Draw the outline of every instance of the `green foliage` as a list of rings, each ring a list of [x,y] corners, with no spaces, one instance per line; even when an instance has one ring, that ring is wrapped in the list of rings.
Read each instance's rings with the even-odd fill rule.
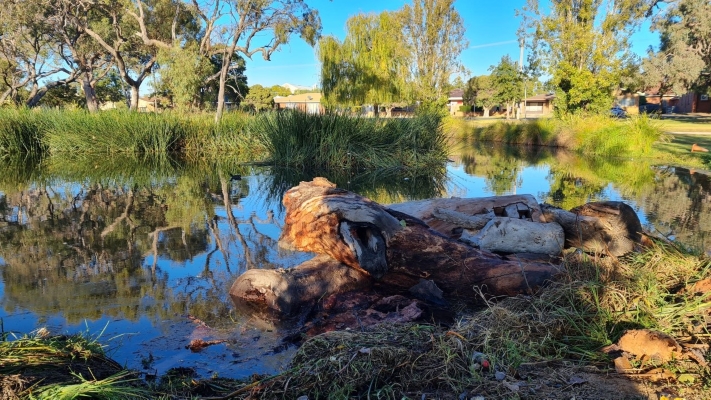
[[[491,84],[496,94],[495,97],[497,103],[507,104],[507,117],[511,114],[514,104],[523,97],[523,76],[518,70],[517,66],[508,55],[504,55],[499,64],[490,68],[491,74]]]
[[[549,75],[560,100],[556,102],[556,107],[564,114],[584,110],[592,112],[602,112],[612,103],[613,91],[620,86],[623,72],[628,64],[635,62],[630,47],[629,38],[647,9],[645,0],[633,0],[613,1],[609,0],[591,1],[564,0],[551,3],[546,13],[539,5],[539,0],[528,0],[527,5],[520,12],[524,17],[522,31],[526,37],[531,39],[531,46],[535,57]]]
[[[644,82],[651,87],[659,87],[660,93],[666,93],[671,90],[679,95],[691,89],[705,89],[711,85],[711,78],[709,74],[711,67],[711,48],[708,44],[708,39],[711,32],[711,4],[705,0],[680,0],[668,3],[660,14],[654,18],[652,28],[660,33],[660,47],[658,52],[654,52],[651,48],[642,65]]]
[[[268,88],[258,84],[249,87],[249,91],[243,103],[243,107],[251,111],[259,112],[269,110],[274,107],[274,97],[279,96],[287,96],[292,94],[287,88],[277,85]]]
[[[477,140],[501,142],[511,144],[542,145],[568,148],[584,154],[606,156],[647,156],[651,154],[653,144],[662,138],[662,130],[656,121],[644,115],[636,116],[623,120],[616,119],[605,116],[588,116],[570,115],[560,119],[540,119],[518,123],[498,122],[492,125],[480,128],[475,131],[474,135]]]
[[[417,100],[426,103],[437,103],[445,99],[451,75],[463,71],[459,56],[468,44],[464,36],[464,24],[453,5],[453,0],[416,0],[413,5],[405,5],[401,10],[373,15],[358,14],[347,21],[347,33],[343,43],[334,37],[326,37],[320,41],[318,53],[322,66],[322,86],[326,100],[331,105],[383,104],[389,109],[395,104],[407,103]]]
[[[314,115],[296,111],[270,113],[257,116],[249,128],[269,152],[271,161],[275,164],[309,170],[339,171],[343,170],[356,172],[390,169],[399,169],[413,171],[441,166],[446,159],[447,153],[441,115],[426,113],[410,119],[391,119],[385,120],[361,117],[353,117],[337,113],[327,113],[323,115]]]
[[[207,75],[211,73],[213,68],[210,60],[200,55],[195,44],[190,44],[184,47],[173,47],[169,49],[161,49],[158,60],[161,66],[160,73],[160,86],[161,90],[170,93],[174,102],[178,109],[184,110],[193,107],[196,101],[199,97],[199,91]]]

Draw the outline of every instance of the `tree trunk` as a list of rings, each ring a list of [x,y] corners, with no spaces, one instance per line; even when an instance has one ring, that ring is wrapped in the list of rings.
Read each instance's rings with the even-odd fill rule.
[[[490,108],[483,108],[483,117],[488,118],[490,115]]]
[[[85,72],[82,77],[82,89],[85,96],[87,109],[91,112],[96,112],[99,108],[98,100],[93,86],[92,79],[93,77],[90,72]]]
[[[138,110],[139,98],[139,89],[140,83],[139,86],[131,86],[130,91],[130,100],[129,109],[132,111],[136,111]]]
[[[393,289],[406,290],[418,283],[420,279],[430,279],[450,297],[473,299],[475,286],[492,295],[512,295],[531,292],[545,283],[558,270],[552,265],[527,262],[511,262],[491,253],[477,249],[440,234],[418,219],[406,214],[386,208],[368,199],[338,188],[323,178],[317,178],[310,182],[304,182],[286,192],[283,200],[286,210],[285,224],[280,241],[299,250],[327,254],[346,265],[364,272]]]
[[[0,105],[2,105],[10,95],[12,91],[12,88],[9,88],[3,92],[0,96]]]

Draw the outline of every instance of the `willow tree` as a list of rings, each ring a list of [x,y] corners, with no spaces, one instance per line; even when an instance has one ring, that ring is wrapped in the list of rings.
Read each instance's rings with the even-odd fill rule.
[[[600,112],[605,110],[611,105],[614,92],[619,86],[625,65],[633,61],[634,57],[631,51],[630,37],[649,9],[650,0],[554,0],[544,9],[539,8],[539,0],[528,0],[525,8],[520,12],[524,17],[522,30],[540,46],[534,49],[546,73],[551,76],[551,82],[557,89],[556,109],[566,113],[581,110]]]
[[[642,65],[644,72],[645,83],[651,87],[659,87],[660,94],[672,90],[677,93],[682,93],[691,89],[708,89],[711,84],[711,3],[707,0],[677,0],[670,2],[653,20],[652,29],[660,33],[660,42],[659,51],[655,52],[651,50]]]
[[[411,99],[408,76],[408,53],[399,40],[402,29],[397,13],[384,12],[378,15],[372,14],[359,14],[349,18],[346,24],[346,37],[342,42],[331,36],[323,38],[319,43],[317,54],[322,65],[321,78],[321,85],[327,104],[331,106],[339,105],[358,106],[365,104],[373,104],[376,108],[384,106],[389,117],[394,107],[406,103]]]

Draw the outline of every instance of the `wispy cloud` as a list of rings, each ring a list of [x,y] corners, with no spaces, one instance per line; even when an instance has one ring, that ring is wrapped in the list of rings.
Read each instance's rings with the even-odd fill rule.
[[[312,63],[310,64],[299,64],[277,65],[269,65],[254,67],[249,68],[249,70],[254,71],[254,70],[271,69],[282,69],[289,68],[308,67],[312,67],[321,65],[317,63]]]
[[[490,47],[508,44],[517,43],[518,43],[518,40],[508,40],[510,41],[495,42],[470,46],[469,49],[474,49],[481,48]]]

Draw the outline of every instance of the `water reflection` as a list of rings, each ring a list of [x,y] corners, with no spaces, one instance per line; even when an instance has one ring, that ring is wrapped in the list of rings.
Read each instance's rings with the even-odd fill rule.
[[[0,312],[6,330],[26,331],[48,323],[60,331],[81,330],[86,320],[108,325],[114,334],[136,333],[125,340],[118,361],[141,370],[141,359],[149,353],[157,360],[151,367],[164,370],[178,364],[196,367],[204,375],[216,369],[221,376],[245,377],[254,372],[275,373],[289,355],[272,353],[279,337],[253,321],[236,314],[226,293],[237,275],[251,268],[281,268],[295,265],[311,256],[282,249],[277,244],[283,218],[281,198],[288,188],[322,174],[249,165],[230,158],[188,160],[168,157],[140,159],[127,157],[96,160],[4,160],[0,168]],[[418,173],[397,170],[357,175],[345,174],[327,176],[337,184],[383,203],[444,196],[482,196],[529,192],[542,201],[569,208],[597,199],[622,199],[632,203],[649,229],[655,229],[689,247],[706,251],[711,222],[709,215],[709,177],[684,168],[653,168],[643,160],[588,159],[543,148],[506,148],[464,143],[452,153],[453,163],[436,170]],[[183,347],[191,338],[228,340],[202,354],[191,354]]]

